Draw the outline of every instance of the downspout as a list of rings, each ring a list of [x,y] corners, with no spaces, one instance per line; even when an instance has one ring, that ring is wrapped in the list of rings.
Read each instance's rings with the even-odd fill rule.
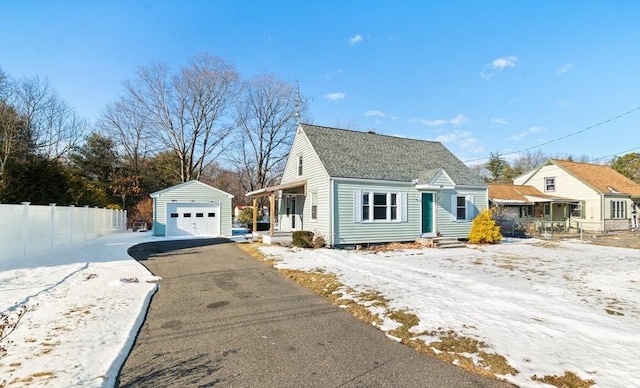
[[[604,194],[601,194],[601,229],[603,233],[606,232],[605,227],[605,203]]]
[[[335,239],[333,219],[333,214],[334,192],[334,181],[331,177],[330,180],[330,187],[329,204],[328,209],[329,207],[329,221],[328,219],[329,225],[329,233],[330,245],[331,247],[335,246]]]

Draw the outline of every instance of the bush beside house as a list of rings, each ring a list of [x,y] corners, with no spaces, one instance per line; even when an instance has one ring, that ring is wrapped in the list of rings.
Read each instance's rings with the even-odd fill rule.
[[[500,226],[496,225],[496,223],[492,218],[490,209],[485,209],[474,219],[472,225],[468,240],[470,244],[491,243],[497,243],[501,241],[503,237],[500,231]]]

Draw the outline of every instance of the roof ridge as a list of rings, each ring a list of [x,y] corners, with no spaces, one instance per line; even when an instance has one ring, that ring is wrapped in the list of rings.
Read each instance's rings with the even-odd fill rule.
[[[549,158],[552,159],[550,160],[557,161],[563,163],[579,164],[583,165],[587,165],[599,167],[605,167],[612,168],[608,165],[604,164],[591,163],[585,162],[579,162],[562,159]]]
[[[305,126],[316,127],[326,129],[335,130],[354,133],[363,134],[367,134],[384,137],[413,141],[419,142],[442,143],[434,140],[418,139],[400,136],[390,135],[378,133],[372,130],[363,131],[344,128],[331,127],[327,126],[312,124],[304,123],[300,123],[301,126]]]

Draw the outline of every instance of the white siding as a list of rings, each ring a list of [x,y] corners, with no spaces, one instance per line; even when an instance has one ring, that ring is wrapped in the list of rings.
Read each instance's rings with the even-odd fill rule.
[[[298,217],[296,221],[296,229],[312,231],[316,235],[321,235],[330,244],[330,205],[329,188],[330,184],[329,177],[322,164],[303,131],[299,131],[296,135],[287,161],[281,182],[282,184],[307,179],[306,198],[302,196],[297,196],[297,207]],[[284,197],[279,206],[279,220],[280,229],[286,231],[290,230],[291,224],[290,218],[286,216]],[[311,220],[311,192],[317,193],[317,220]],[[303,156],[303,176],[298,175],[298,157]]]
[[[602,201],[600,193],[558,166],[551,164],[541,168],[537,173],[530,176],[528,181],[522,183],[534,187],[544,193],[555,196],[584,201],[583,220],[590,224],[596,224],[602,221]],[[555,191],[545,192],[545,178],[555,177]]]
[[[224,236],[231,236],[232,210],[230,194],[196,181],[191,181],[152,194],[153,198],[154,217],[153,224],[153,234],[156,236],[164,236],[166,233],[166,203],[171,202],[189,203],[190,202],[197,203],[220,202],[220,234]]]

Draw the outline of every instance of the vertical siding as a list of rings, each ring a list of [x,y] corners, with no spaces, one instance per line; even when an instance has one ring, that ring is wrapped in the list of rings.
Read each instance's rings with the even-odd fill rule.
[[[166,233],[166,203],[171,202],[185,203],[196,202],[204,203],[213,201],[220,203],[220,234],[224,236],[231,236],[232,212],[231,198],[224,192],[206,185],[199,182],[193,181],[186,184],[179,185],[172,189],[170,188],[154,197],[154,211],[153,234],[156,236],[164,236]]]
[[[394,184],[392,183],[380,184],[372,181],[371,183],[354,181],[340,181],[335,182],[334,189],[336,222],[335,235],[335,245],[350,245],[360,243],[377,243],[399,241],[411,241],[417,239],[421,233],[421,215],[420,192],[416,191],[411,184],[403,183]],[[407,209],[408,215],[407,222],[380,222],[358,223],[354,222],[354,194],[357,190],[389,192],[407,192]]]
[[[281,182],[282,184],[297,181],[303,179],[307,179],[306,197],[297,196],[297,207],[298,217],[296,224],[298,230],[302,229],[311,231],[315,234],[323,236],[328,244],[331,237],[329,223],[330,218],[329,177],[315,151],[303,131],[298,131],[296,135],[287,161]],[[280,203],[279,222],[281,230],[290,230],[291,220],[286,216],[284,198]],[[311,220],[311,192],[316,192],[318,197],[317,202],[317,220]],[[303,158],[303,175],[298,177],[298,158],[301,154]]]

